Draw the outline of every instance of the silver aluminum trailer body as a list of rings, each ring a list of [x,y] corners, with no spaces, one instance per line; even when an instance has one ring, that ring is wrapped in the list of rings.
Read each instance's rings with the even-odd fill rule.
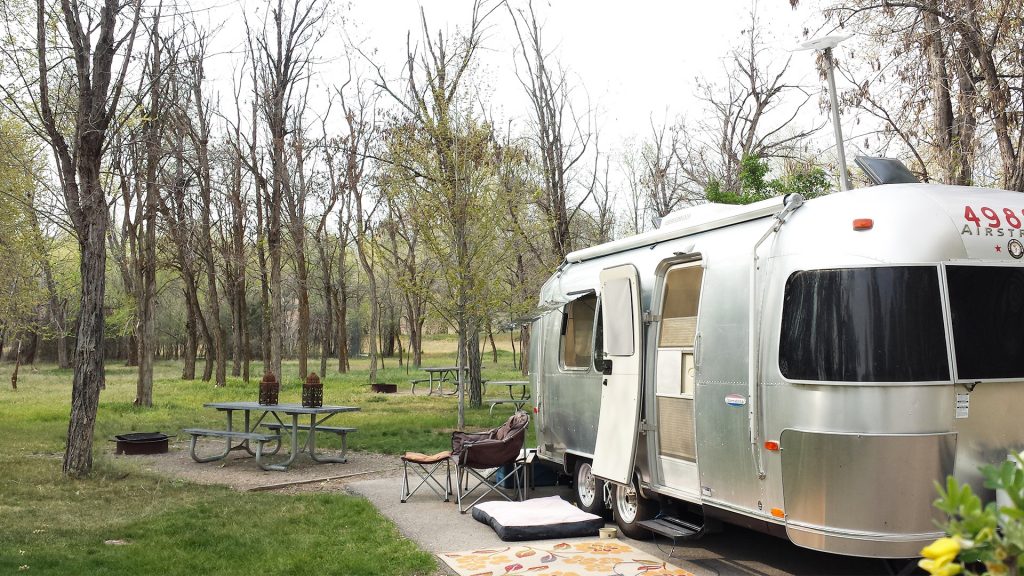
[[[632,485],[646,499],[700,505],[706,514],[786,536],[798,545],[841,554],[908,558],[937,536],[934,482],[952,474],[988,495],[976,467],[1024,449],[1024,367],[1024,336],[1017,336],[1024,313],[1024,195],[999,190],[902,183],[859,189],[786,206],[780,198],[745,207],[701,206],[668,216],[657,231],[572,253],[541,289],[541,315],[534,323],[530,358],[539,455],[572,471],[580,466],[617,486]]]

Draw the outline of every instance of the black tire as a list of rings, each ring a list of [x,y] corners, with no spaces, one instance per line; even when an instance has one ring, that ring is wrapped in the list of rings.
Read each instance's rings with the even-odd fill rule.
[[[573,478],[574,495],[578,507],[585,512],[601,516],[605,514],[606,510],[604,500],[604,482],[593,476],[590,460],[577,460],[575,467]]]
[[[639,522],[652,518],[657,514],[657,503],[640,495],[634,478],[628,486],[617,485],[613,492],[613,517],[621,533],[625,536],[635,539],[645,539],[650,535],[649,531],[639,526]]]

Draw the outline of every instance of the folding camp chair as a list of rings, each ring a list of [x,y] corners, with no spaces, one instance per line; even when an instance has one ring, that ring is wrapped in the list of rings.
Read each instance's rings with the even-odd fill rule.
[[[512,497],[501,491],[501,487],[496,477],[499,470],[504,471],[506,480],[511,478],[514,488],[514,494],[520,501],[523,497],[523,484],[520,479],[525,465],[525,460],[521,455],[530,418],[526,412],[517,411],[500,427],[481,433],[454,432],[452,436],[452,457],[456,462],[457,482],[457,500],[460,513],[465,513],[492,492],[512,502]],[[463,507],[463,499],[468,499],[471,494],[481,487],[485,489],[469,506]],[[479,482],[470,489],[468,484],[470,474]]]
[[[407,452],[402,456],[403,466],[403,484],[401,502],[404,503],[424,485],[428,487],[439,497],[448,502],[452,493],[451,482],[451,451],[446,451],[431,455],[414,452]],[[409,472],[410,468],[419,476],[420,482],[410,491]],[[441,484],[434,474],[441,471],[442,464],[445,475],[445,485]]]

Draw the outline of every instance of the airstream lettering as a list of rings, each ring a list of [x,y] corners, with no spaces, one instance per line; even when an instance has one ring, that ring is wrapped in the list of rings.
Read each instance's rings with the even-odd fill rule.
[[[582,508],[597,512],[609,507],[625,535],[651,530],[677,536],[698,536],[717,518],[785,536],[798,545],[836,553],[877,557],[910,557],[937,536],[934,483],[952,474],[988,496],[977,468],[1024,448],[1024,421],[1014,409],[1024,405],[1024,267],[1018,229],[1024,214],[1024,195],[1000,190],[920,184],[890,184],[836,193],[807,201],[793,195],[747,206],[701,205],[667,216],[658,230],[571,253],[542,289],[539,315],[533,325],[531,370],[539,455],[574,475],[577,498]],[[701,512],[705,523],[684,516]]]

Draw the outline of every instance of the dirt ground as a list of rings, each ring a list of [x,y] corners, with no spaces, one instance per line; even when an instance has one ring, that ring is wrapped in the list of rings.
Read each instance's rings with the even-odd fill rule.
[[[240,491],[272,490],[279,493],[320,492],[344,491],[347,483],[372,478],[393,477],[398,478],[402,474],[400,457],[349,450],[347,454],[348,463],[324,464],[316,463],[301,454],[287,472],[264,471],[258,467],[254,457],[241,450],[233,451],[225,460],[206,463],[197,463],[190,458],[187,441],[172,442],[168,453],[155,455],[112,456],[116,458],[129,460],[144,469],[164,476],[202,484],[225,485]],[[209,440],[199,446],[199,454],[204,455],[213,454],[222,449],[223,440]],[[281,461],[288,449],[284,448],[278,455],[267,458],[271,462]]]

